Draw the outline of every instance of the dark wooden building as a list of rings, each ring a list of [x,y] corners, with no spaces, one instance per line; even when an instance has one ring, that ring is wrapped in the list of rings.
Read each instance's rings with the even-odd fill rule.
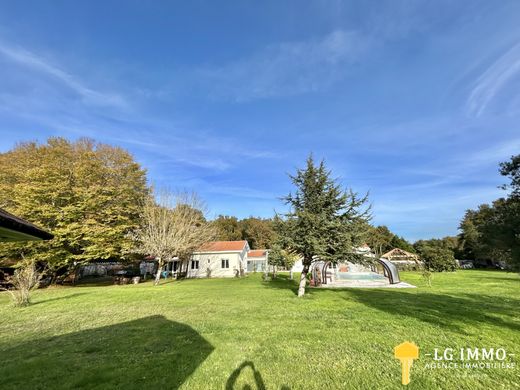
[[[38,227],[33,224],[18,217],[0,208],[0,242],[30,241],[37,240],[48,240],[53,238],[52,234]]]

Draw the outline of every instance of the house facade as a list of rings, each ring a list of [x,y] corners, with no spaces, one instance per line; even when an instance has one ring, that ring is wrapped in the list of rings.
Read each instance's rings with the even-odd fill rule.
[[[190,278],[225,277],[232,277],[239,276],[247,272],[247,260],[250,249],[249,244],[245,241],[220,241],[210,242],[202,246],[199,251],[194,252],[188,265],[186,276]]]
[[[264,249],[260,250],[252,250],[248,252],[247,259],[247,263],[246,272],[264,272],[268,263],[268,251]]]

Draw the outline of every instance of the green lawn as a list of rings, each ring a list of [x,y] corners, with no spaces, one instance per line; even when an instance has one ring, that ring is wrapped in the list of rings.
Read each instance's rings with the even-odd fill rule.
[[[6,293],[0,294],[0,389],[118,388],[251,389],[383,389],[400,388],[400,362],[393,358],[393,347],[408,339],[420,347],[420,359],[413,364],[410,389],[512,389],[520,383],[520,369],[429,369],[424,366],[433,359],[424,355],[435,349],[470,347],[503,348],[518,356],[506,358],[509,362],[520,356],[520,277],[511,273],[473,270],[435,275],[433,287],[427,288],[417,273],[402,273],[402,279],[419,287],[415,289],[385,289],[311,290],[303,300],[295,296],[296,285],[284,276],[273,282],[262,282],[259,273],[243,279],[189,280],[168,282],[156,288],[149,284],[118,286],[86,286],[51,288],[35,292],[32,306],[19,309],[11,307]]]

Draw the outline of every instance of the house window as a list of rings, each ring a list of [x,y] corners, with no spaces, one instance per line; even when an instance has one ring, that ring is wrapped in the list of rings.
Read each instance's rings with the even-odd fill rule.
[[[193,270],[197,269],[198,271],[199,267],[199,261],[197,260],[192,260],[191,265],[191,269]]]
[[[228,269],[229,267],[229,259],[221,259],[221,268],[224,269]]]

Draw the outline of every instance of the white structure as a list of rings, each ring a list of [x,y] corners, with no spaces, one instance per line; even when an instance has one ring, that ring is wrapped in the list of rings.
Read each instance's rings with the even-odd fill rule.
[[[376,257],[369,246],[366,243],[362,245],[362,246],[354,248],[354,253],[363,255],[365,257],[374,258]]]
[[[199,251],[193,253],[192,257],[188,265],[187,278],[216,277],[231,277],[238,276],[246,272],[246,264],[248,253],[250,249],[247,241],[218,241],[206,243]]]
[[[376,257],[369,246],[366,244],[361,245],[363,246],[353,248],[354,253],[363,255],[365,257],[374,258]],[[297,260],[291,269],[292,272],[301,273],[303,270],[303,258],[299,258],[301,259]],[[362,266],[358,266],[348,262],[349,265],[355,267],[353,268],[360,267],[365,268]]]
[[[247,263],[246,272],[262,272],[265,270],[268,263],[268,251],[264,249],[259,250],[252,250],[248,252],[247,259]]]
[[[303,260],[304,259],[300,258],[294,264],[290,271],[298,273],[301,273],[303,270]]]

